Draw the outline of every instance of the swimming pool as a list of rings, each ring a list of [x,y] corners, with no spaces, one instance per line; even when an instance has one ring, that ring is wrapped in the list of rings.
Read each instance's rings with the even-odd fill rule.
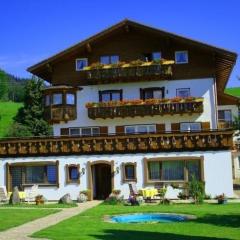
[[[110,221],[112,222],[119,223],[163,223],[180,222],[191,219],[186,215],[177,214],[157,213],[137,213],[139,214],[134,214],[118,215],[110,217]]]

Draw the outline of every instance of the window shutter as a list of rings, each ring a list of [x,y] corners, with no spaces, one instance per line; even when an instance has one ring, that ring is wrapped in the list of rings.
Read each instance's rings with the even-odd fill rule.
[[[171,126],[171,131],[180,131],[180,123],[172,123]]]
[[[165,124],[156,124],[156,131],[159,132],[165,132]]]
[[[106,126],[101,126],[100,129],[100,135],[108,135],[108,127]]]
[[[124,126],[116,126],[116,129],[115,127],[116,134],[124,134]]]
[[[210,128],[210,122],[203,122],[201,123],[202,129],[203,130],[209,130]]]
[[[63,136],[68,136],[69,134],[69,128],[61,128],[60,131],[60,135]]]

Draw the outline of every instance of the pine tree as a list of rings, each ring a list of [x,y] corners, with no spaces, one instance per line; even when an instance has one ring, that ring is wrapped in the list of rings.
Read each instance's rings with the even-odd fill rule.
[[[33,78],[32,80],[28,81],[25,87],[24,107],[23,105],[23,107],[19,109],[17,116],[15,118],[15,125],[16,123],[21,126],[21,130],[25,129],[26,131],[26,136],[32,135],[33,136],[48,136],[52,134],[52,130],[48,123],[43,119],[43,112],[44,110],[42,98],[42,92],[44,85],[42,80]],[[10,134],[15,136],[19,133],[14,133]],[[19,126],[15,128],[15,129],[19,129]],[[21,138],[23,134],[21,131],[21,132]]]
[[[5,72],[0,69],[0,101],[8,101],[9,83],[7,82],[9,81]]]

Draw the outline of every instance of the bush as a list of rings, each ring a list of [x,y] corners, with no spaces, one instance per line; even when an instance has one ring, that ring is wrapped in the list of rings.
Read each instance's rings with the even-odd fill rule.
[[[179,199],[184,200],[188,199],[190,197],[188,195],[182,192],[179,192],[178,197]]]
[[[118,205],[123,203],[123,195],[121,198],[119,195],[111,194],[110,195],[104,202],[105,204],[110,205]]]
[[[190,197],[192,197],[194,201],[194,203],[198,204],[203,203],[203,202],[205,195],[205,189],[204,189],[205,187],[203,182],[197,180],[195,176],[193,175],[192,174],[192,178],[190,182],[189,183],[189,193]]]

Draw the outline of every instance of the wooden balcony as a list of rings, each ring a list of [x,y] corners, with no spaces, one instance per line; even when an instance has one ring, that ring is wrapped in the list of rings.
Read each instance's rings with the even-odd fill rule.
[[[139,66],[119,67],[103,68],[97,69],[85,70],[80,73],[85,78],[88,83],[92,82],[96,82],[103,83],[121,81],[119,82],[130,81],[141,81],[150,80],[169,79],[172,77],[173,71],[173,65],[167,64],[168,65],[158,64],[152,64],[154,65],[144,66]]]
[[[165,115],[170,114],[170,115],[179,114],[187,114],[191,115],[191,114],[195,113],[199,114],[203,112],[203,99],[201,98],[189,101],[173,102],[169,101],[164,103],[141,104],[133,105],[135,104],[127,105],[112,106],[102,107],[100,103],[100,105],[92,106],[88,106],[88,117],[92,119],[100,118],[104,119],[109,118],[114,118],[119,117],[123,118],[127,117],[146,116]]]
[[[75,105],[71,106],[72,105],[66,106],[68,105],[63,106],[62,105],[58,106],[53,106],[45,107],[44,112],[44,119],[51,123],[58,123],[62,121],[67,122],[71,120],[75,120],[77,117],[77,112],[76,107]]]
[[[62,155],[105,154],[114,154],[116,153],[121,154],[132,153],[163,152],[186,151],[202,151],[211,150],[232,149],[233,145],[232,137],[233,131],[231,130],[220,131],[216,130],[211,131],[193,132],[187,132],[183,133],[179,132],[168,132],[144,134],[124,135],[106,135],[91,137],[60,137],[38,138],[14,139],[4,139],[0,140],[0,157],[39,156]]]

